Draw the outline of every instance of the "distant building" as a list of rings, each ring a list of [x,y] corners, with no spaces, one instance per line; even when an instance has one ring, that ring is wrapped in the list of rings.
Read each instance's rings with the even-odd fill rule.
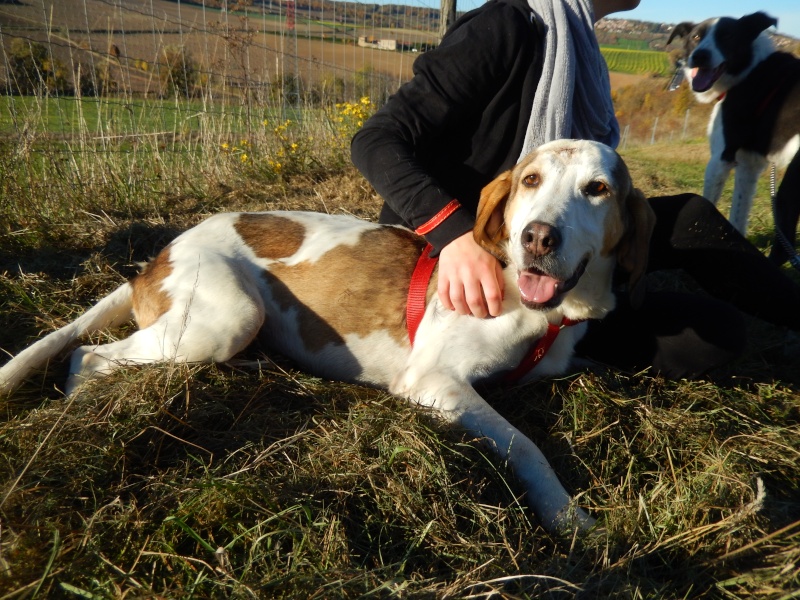
[[[384,50],[396,51],[398,48],[397,40],[393,39],[377,39],[371,36],[360,36],[358,39],[358,46],[363,47],[374,48]]]

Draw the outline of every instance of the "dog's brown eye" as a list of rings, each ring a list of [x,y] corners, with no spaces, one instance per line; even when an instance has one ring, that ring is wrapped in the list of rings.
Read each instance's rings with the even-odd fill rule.
[[[523,180],[523,184],[529,187],[538,187],[541,181],[540,177],[538,173],[534,173],[526,176]]]
[[[599,181],[592,181],[587,185],[585,189],[585,193],[590,196],[601,196],[605,195],[609,193],[609,189],[607,185],[603,182]]]

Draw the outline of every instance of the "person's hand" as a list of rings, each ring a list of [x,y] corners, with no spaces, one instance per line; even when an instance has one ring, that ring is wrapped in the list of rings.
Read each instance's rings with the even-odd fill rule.
[[[501,265],[497,259],[481,247],[474,239],[471,231],[457,238],[445,246],[440,252],[438,278],[438,295],[444,307],[464,315],[473,315],[480,318],[499,315],[502,311],[504,284]]]

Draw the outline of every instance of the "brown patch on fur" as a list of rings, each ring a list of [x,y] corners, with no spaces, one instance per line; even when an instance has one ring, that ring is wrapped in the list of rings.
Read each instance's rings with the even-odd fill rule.
[[[383,329],[400,344],[409,345],[406,327],[406,307],[410,278],[424,244],[423,240],[407,230],[389,227],[367,231],[363,234],[358,244],[337,246],[312,263],[306,262],[291,266],[276,264],[265,274],[274,298],[282,310],[297,309],[300,332],[304,345],[314,353],[329,344],[344,344],[346,334],[355,334],[363,337]]]
[[[507,262],[507,257],[501,246],[502,241],[507,240],[509,235],[505,225],[504,216],[507,202],[511,193],[512,187],[515,183],[513,179],[513,171],[509,170],[501,174],[482,189],[473,234],[475,239],[485,250],[493,255],[502,262]]]
[[[613,207],[609,212],[604,223],[604,238],[601,252],[602,256],[608,256],[619,250],[618,246],[630,227],[635,225],[630,210],[628,197],[632,194],[632,184],[630,175],[626,165],[622,159],[618,157],[616,163],[612,168],[612,186],[616,191],[614,197],[607,200],[613,201]]]
[[[171,298],[163,289],[163,282],[173,271],[170,261],[170,246],[168,246],[157,255],[157,257],[145,265],[144,269],[131,282],[132,290],[132,300],[133,312],[137,323],[141,329],[147,328],[154,323],[171,308],[172,302]]]
[[[237,232],[258,257],[274,260],[290,256],[297,252],[302,244],[305,237],[305,227],[301,224],[288,218],[268,213],[242,213],[234,226]]]

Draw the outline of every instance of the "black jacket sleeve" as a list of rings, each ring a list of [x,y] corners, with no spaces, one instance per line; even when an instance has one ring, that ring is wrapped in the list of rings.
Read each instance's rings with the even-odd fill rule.
[[[523,98],[532,63],[539,59],[540,32],[532,21],[527,4],[491,0],[463,17],[449,31],[438,48],[421,55],[414,63],[414,77],[399,89],[353,138],[351,152],[353,162],[371,183],[400,222],[414,229],[428,222],[455,198],[463,205],[425,237],[437,250],[473,227],[479,189],[499,172],[498,168],[511,168],[521,145],[520,120],[524,116],[526,127],[532,98]]]

